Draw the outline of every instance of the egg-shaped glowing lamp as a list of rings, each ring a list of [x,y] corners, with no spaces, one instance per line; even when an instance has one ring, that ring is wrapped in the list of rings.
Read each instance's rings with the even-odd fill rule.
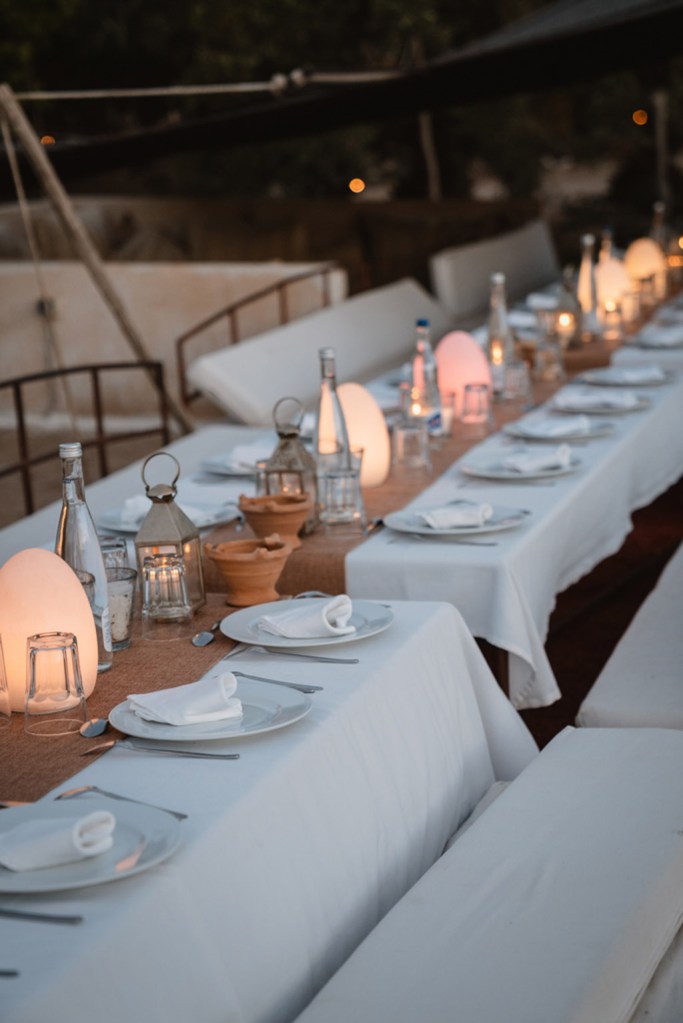
[[[384,416],[376,400],[364,386],[351,382],[339,385],[337,392],[343,411],[351,448],[363,448],[360,482],[363,487],[380,486],[386,479],[390,470],[391,452],[389,433]]]
[[[491,388],[491,369],[485,353],[472,335],[463,331],[455,331],[447,334],[440,340],[435,350],[435,357],[437,364],[439,391],[454,393],[454,415],[460,417],[463,394],[466,384],[481,383],[487,384]]]
[[[38,633],[59,631],[73,633],[77,640],[83,685],[86,698],[93,692],[97,677],[97,641],[94,619],[86,593],[78,577],[64,560],[52,552],[37,548],[30,548],[13,555],[0,569],[0,624],[11,707],[13,711],[23,712],[25,703],[27,638]]]
[[[656,298],[661,299],[665,297],[667,282],[667,263],[666,258],[660,246],[652,238],[645,237],[634,240],[628,247],[624,255],[624,264],[632,280],[636,283],[650,277],[654,277]]]

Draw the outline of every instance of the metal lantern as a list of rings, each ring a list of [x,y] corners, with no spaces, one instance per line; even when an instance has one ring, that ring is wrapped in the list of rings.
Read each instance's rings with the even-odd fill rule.
[[[311,512],[304,526],[304,532],[311,532],[318,523],[317,514],[317,487],[316,466],[314,458],[305,448],[300,438],[300,432],[304,411],[303,407],[297,398],[286,397],[279,400],[273,408],[273,417],[276,431],[279,438],[278,445],[264,466],[264,486],[267,494],[306,494],[311,496],[313,503]]]
[[[177,491],[176,485],[180,474],[180,466],[177,460],[167,452],[161,451],[149,456],[143,464],[141,474],[151,506],[139,529],[135,539],[136,558],[140,579],[143,575],[145,559],[161,554],[174,555],[182,558],[189,597],[193,611],[205,604],[205,593],[200,539],[197,527],[178,506],[175,502]],[[175,466],[175,474],[170,483],[150,484],[146,477],[146,470],[151,460],[161,456],[171,459]]]

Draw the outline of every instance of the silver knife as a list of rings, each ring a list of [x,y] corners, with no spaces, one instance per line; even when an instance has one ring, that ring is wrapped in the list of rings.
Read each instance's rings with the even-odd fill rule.
[[[60,924],[78,924],[83,922],[83,918],[81,915],[67,914],[55,914],[16,909],[12,909],[5,907],[0,907],[0,916],[8,918],[28,920],[39,922],[55,923]]]

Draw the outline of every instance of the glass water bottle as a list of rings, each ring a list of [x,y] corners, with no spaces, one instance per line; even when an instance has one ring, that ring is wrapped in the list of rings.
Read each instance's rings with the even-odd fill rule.
[[[581,239],[581,261],[579,269],[577,288],[577,295],[582,312],[582,341],[589,341],[600,334],[600,327],[597,314],[597,296],[593,255],[595,237],[591,234],[584,234]]]
[[[111,668],[113,658],[106,570],[95,525],[86,501],[82,465],[82,445],[78,442],[60,444],[59,453],[62,460],[62,480],[63,500],[56,537],[55,552],[67,562],[74,571],[88,573],[93,577],[92,591],[89,595],[96,626],[98,650],[98,672],[103,672]]]
[[[429,434],[433,436],[440,435],[442,431],[442,418],[437,365],[431,344],[431,334],[429,321],[423,318],[416,321],[416,335],[415,350],[412,362],[412,385],[415,393],[414,400],[418,401],[421,408],[421,416],[424,420]]]
[[[514,359],[514,339],[508,322],[506,292],[506,279],[503,273],[498,272],[491,275],[490,286],[489,311],[487,325],[487,355],[491,370],[493,395],[499,397],[503,395],[505,387],[505,369]]]
[[[350,447],[346,422],[336,388],[336,358],[334,348],[327,347],[319,350],[321,377],[320,394],[317,409],[314,436],[314,454],[319,470],[323,464],[326,468],[338,468],[347,469],[351,467]]]

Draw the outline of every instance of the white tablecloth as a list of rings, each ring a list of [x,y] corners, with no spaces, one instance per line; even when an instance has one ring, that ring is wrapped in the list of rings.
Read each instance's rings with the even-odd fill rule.
[[[682,546],[669,563],[654,589],[640,608],[579,709],[577,725],[595,727],[659,727],[683,729],[683,548]]]
[[[352,596],[447,600],[455,604],[473,633],[510,653],[510,698],[519,709],[548,705],[561,696],[543,646],[556,595],[620,547],[631,528],[631,511],[647,504],[679,478],[683,470],[683,432],[679,423],[683,402],[683,383],[641,389],[652,403],[646,411],[603,417],[615,427],[610,436],[574,446],[581,463],[577,473],[535,484],[473,480],[460,474],[456,464],[409,506],[437,505],[458,498],[529,510],[519,528],[480,537],[498,546],[468,546],[437,539],[396,541],[398,534],[388,529],[380,530],[346,557],[347,590]],[[461,462],[498,462],[513,449],[509,440],[499,433],[470,451]]]
[[[2,982],[2,1023],[162,1020],[166,1023],[271,1023],[289,1020],[301,1010],[376,923],[437,859],[449,835],[496,779],[514,777],[537,753],[529,733],[500,690],[456,611],[444,603],[394,603],[395,621],[387,631],[336,651],[358,654],[360,665],[324,665],[276,657],[242,656],[227,663],[233,668],[324,685],[307,716],[288,728],[231,743],[242,754],[239,761],[182,760],[113,749],[59,789],[87,783],[186,812],[182,844],[172,858],[138,876],[99,887],[45,896],[13,897],[18,905],[83,913],[84,924],[70,928],[0,919],[1,967],[20,969],[20,978]]]
[[[645,992],[683,921],[683,851],[680,777],[683,770],[683,734],[666,730],[566,730],[523,772],[388,915],[300,1017],[298,1023],[376,1023],[441,1023],[446,1020],[470,1023],[621,1023],[631,1020],[672,1023],[683,1018],[681,991],[657,978],[657,998]]]

